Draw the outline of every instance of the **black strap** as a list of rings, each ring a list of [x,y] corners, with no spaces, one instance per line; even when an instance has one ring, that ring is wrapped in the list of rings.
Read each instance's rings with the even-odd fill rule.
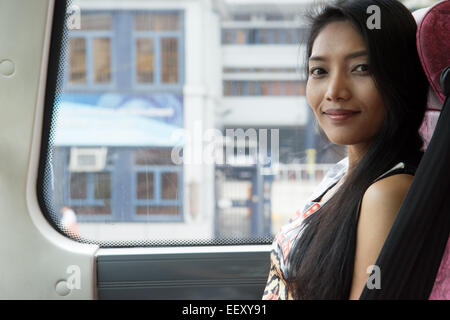
[[[406,165],[402,168],[398,168],[391,171],[390,171],[374,180],[373,183],[382,179],[398,174],[409,174],[414,176],[417,169],[417,168],[411,165],[407,164],[404,164]]]
[[[447,196],[450,192],[450,101],[447,97],[437,123],[433,136],[416,172],[415,177],[404,200],[394,223],[376,262],[381,271],[381,289],[369,289],[366,285],[359,299],[428,299],[432,289],[449,236],[450,228],[450,202]]]

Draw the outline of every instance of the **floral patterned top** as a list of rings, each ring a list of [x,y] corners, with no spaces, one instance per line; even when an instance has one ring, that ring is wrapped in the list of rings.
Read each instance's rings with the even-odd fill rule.
[[[305,218],[314,213],[326,203],[327,199],[321,200],[323,195],[334,186],[335,186],[348,170],[348,156],[333,166],[326,174],[321,182],[311,196],[307,199],[306,203],[302,209],[297,211],[287,224],[282,227],[274,239],[270,256],[270,270],[263,296],[263,300],[278,300],[293,299],[291,292],[287,290],[286,281],[289,264],[289,254],[295,242],[301,235],[304,227],[302,223]],[[450,299],[450,236],[442,260],[431,294],[429,299]],[[400,162],[375,180],[380,179],[395,170],[403,170],[407,171],[404,163]]]

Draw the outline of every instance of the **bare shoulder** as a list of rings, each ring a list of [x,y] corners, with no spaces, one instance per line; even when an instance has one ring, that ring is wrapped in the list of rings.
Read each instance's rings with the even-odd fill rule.
[[[363,197],[361,210],[363,213],[363,206],[366,211],[375,211],[373,209],[379,213],[381,209],[385,209],[388,215],[393,210],[398,210],[402,202],[408,191],[414,177],[409,174],[396,174],[380,180],[372,184],[365,192]]]
[[[403,201],[413,180],[413,176],[408,174],[397,174],[382,179],[372,184],[365,192],[362,200],[360,214],[357,229],[357,239],[355,257],[354,271],[350,299],[355,299],[359,298],[367,279],[367,268],[375,263],[380,252],[393,224]]]
[[[403,201],[408,191],[413,179],[413,176],[408,174],[396,174],[380,180],[372,184],[365,192],[362,199],[360,214],[360,227],[364,229],[369,228],[374,228],[378,227],[385,230],[390,228],[395,219]]]

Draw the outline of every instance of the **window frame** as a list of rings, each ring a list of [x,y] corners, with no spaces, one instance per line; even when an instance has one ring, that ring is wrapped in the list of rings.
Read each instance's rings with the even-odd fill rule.
[[[87,174],[86,191],[87,196],[86,199],[72,199],[70,194],[71,188],[70,177],[71,179],[71,172],[69,166],[65,166],[64,170],[64,174],[68,179],[68,183],[64,187],[63,202],[70,207],[83,206],[95,206],[102,205],[104,200],[102,199],[95,199],[95,182],[93,177],[95,173],[110,173],[110,189],[111,198],[109,199],[110,203],[111,211],[109,214],[81,214],[77,212],[77,220],[80,222],[110,222],[117,221],[117,217],[113,208],[114,194],[114,190],[113,186],[115,185],[117,179],[115,176],[114,166],[108,164],[102,171],[90,172],[79,172]]]
[[[86,189],[87,196],[86,199],[74,199],[70,198],[70,176],[71,172],[68,163],[64,168],[64,176],[67,177],[68,183],[64,185],[63,200],[64,205],[71,206],[96,206],[104,204],[102,199],[96,200],[94,196],[95,188],[93,174],[106,172],[110,174],[111,198],[109,199],[111,208],[111,214],[77,214],[77,218],[79,222],[115,222],[119,223],[140,222],[162,222],[166,223],[177,222],[185,222],[184,210],[183,171],[183,166],[169,165],[137,165],[135,159],[136,152],[140,147],[123,148],[119,147],[108,147],[108,153],[112,153],[118,159],[112,164],[107,164],[103,171],[89,172],[81,172],[87,174]],[[154,172],[154,195],[157,195],[152,199],[137,199],[137,172]],[[162,199],[162,182],[161,175],[166,172],[171,173],[177,173],[178,199]],[[178,214],[174,215],[158,214],[141,215],[136,213],[136,207],[145,205],[166,206],[178,206]],[[114,186],[118,184],[118,181],[125,182],[128,189],[128,198],[121,193]],[[68,150],[64,152],[68,155]],[[124,163],[128,166],[123,167]],[[122,214],[125,210],[126,214]]]
[[[64,91],[85,91],[89,92],[103,90],[113,90],[117,88],[117,78],[115,72],[117,64],[116,51],[116,19],[117,21],[115,10],[89,10],[87,14],[111,14],[112,27],[111,30],[71,30],[68,32],[67,51],[66,50],[67,57],[64,61]],[[93,40],[99,38],[101,39],[106,38],[110,39],[110,74],[111,80],[107,83],[98,83],[93,81],[94,77],[93,54]],[[70,53],[69,42],[71,38],[81,38],[86,40],[86,83],[76,83],[70,82]]]
[[[125,298],[146,299],[153,297],[161,299],[161,297],[176,298],[194,297],[198,299],[260,299],[266,281],[269,264],[270,245],[251,245],[207,246],[140,248],[131,248],[127,247],[115,248],[102,247],[88,253],[92,261],[87,267],[88,272],[83,272],[83,279],[87,278],[91,272],[95,276],[89,278],[89,283],[94,286],[83,286],[85,292],[88,287],[92,288],[92,299],[121,299]],[[50,224],[62,234],[61,230],[51,216],[43,185],[52,169],[46,162],[51,158],[50,130],[54,112],[55,101],[58,93],[57,76],[63,54],[61,47],[62,40],[58,34],[62,31],[53,25],[49,64],[48,68],[42,139],[40,146],[40,158],[37,183],[37,191],[38,203]],[[64,5],[53,14],[56,21],[62,20]],[[68,258],[74,260],[74,248],[66,245]],[[129,152],[121,161],[130,161]],[[151,267],[160,272],[152,272],[146,267]],[[159,277],[156,281],[148,277]],[[74,241],[67,241],[72,246]],[[57,2],[57,6],[61,4],[66,2]],[[82,291],[76,290],[72,295]],[[66,267],[61,262],[60,267]],[[55,26],[62,26],[62,22]],[[162,266],[166,267],[158,270]]]
[[[127,13],[130,15],[130,27],[131,36],[129,42],[131,50],[132,66],[130,74],[131,80],[131,85],[134,89],[142,91],[154,91],[179,92],[183,90],[185,71],[185,31],[184,10],[131,10]],[[139,31],[135,30],[135,16],[137,13],[142,14],[164,14],[177,13],[179,18],[179,23],[180,29],[177,31]],[[161,41],[164,38],[176,38],[178,41],[178,83],[163,83],[161,80],[162,76],[161,69],[162,56]],[[152,83],[143,83],[138,81],[137,62],[137,39],[153,39],[154,56],[153,60],[154,64],[154,78]]]
[[[183,166],[155,165],[139,165],[135,164],[131,171],[131,189],[132,195],[130,220],[134,222],[184,222],[185,220],[183,206],[184,195],[183,188]],[[137,174],[148,172],[153,173],[153,185],[154,193],[152,199],[137,199]],[[162,199],[162,174],[168,172],[174,172],[178,174],[178,179],[177,183],[178,187],[178,199]],[[144,205],[155,206],[177,206],[179,211],[177,215],[155,214],[137,214],[135,209],[139,206],[146,206]]]
[[[306,82],[301,80],[261,80],[257,79],[251,80],[233,80],[223,80],[223,91],[222,93],[224,98],[243,97],[264,97],[279,98],[281,97],[288,98],[304,96],[304,87],[306,86]],[[250,86],[254,86],[256,94],[250,94]],[[288,94],[288,86],[292,86],[292,94]],[[263,86],[267,86],[267,94],[263,94],[264,90]],[[275,88],[279,89],[279,93],[275,93]]]
[[[222,27],[221,34],[221,45],[253,46],[262,45],[286,45],[288,46],[293,45],[297,46],[304,39],[306,31],[305,26],[299,26],[295,27],[291,26],[287,27],[283,26],[273,27],[257,27],[249,26],[245,27],[241,26],[230,26],[228,27]],[[238,42],[238,32],[243,32],[245,36],[245,42]]]

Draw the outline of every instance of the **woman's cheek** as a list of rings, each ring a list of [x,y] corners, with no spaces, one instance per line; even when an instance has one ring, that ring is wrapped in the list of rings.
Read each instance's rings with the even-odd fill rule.
[[[311,85],[310,81],[308,81],[306,87],[306,98],[308,102],[309,105],[316,116],[317,117],[319,116],[318,111],[318,107],[320,103],[319,92],[318,88],[312,85]]]

